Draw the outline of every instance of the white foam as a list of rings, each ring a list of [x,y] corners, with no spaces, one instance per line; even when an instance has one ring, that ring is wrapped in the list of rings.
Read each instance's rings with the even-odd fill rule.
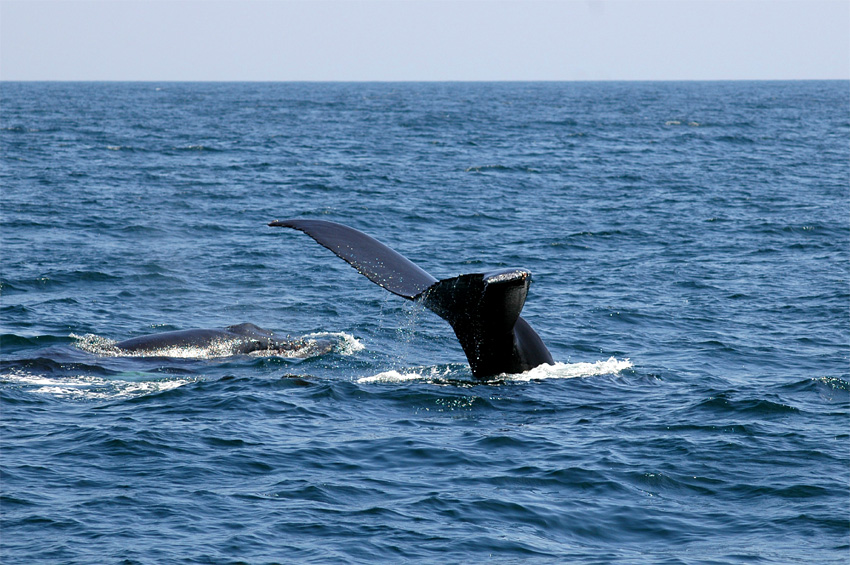
[[[319,332],[305,335],[302,339],[334,339],[340,341],[335,348],[335,352],[344,355],[349,356],[365,349],[365,346],[357,338],[350,334],[343,332]]]
[[[101,377],[81,375],[58,378],[47,377],[42,375],[32,375],[22,372],[13,372],[0,375],[0,380],[23,387],[33,387],[30,392],[65,398],[85,400],[99,400],[141,396],[177,388],[194,381],[184,378],[156,378],[145,381],[129,381],[105,379]]]
[[[591,363],[557,363],[550,365],[542,365],[525,372],[518,374],[504,375],[505,381],[516,381],[525,382],[534,380],[579,378],[604,375],[612,375],[633,367],[632,362],[628,359],[619,360],[611,356],[608,360]]]
[[[414,381],[420,381],[433,382],[446,379],[451,371],[451,368],[427,367],[419,367],[402,372],[395,370],[386,371],[372,376],[364,377],[357,379],[357,383],[376,383],[383,382],[392,383]]]
[[[502,374],[492,380],[500,382],[526,382],[538,380],[579,378],[603,375],[616,374],[633,366],[632,362],[628,359],[619,360],[611,356],[608,360],[591,363],[557,363],[550,365],[542,365],[525,372],[517,374]],[[414,381],[435,382],[446,381],[452,369],[433,367],[422,367],[404,371],[391,370],[371,376],[359,378],[357,383],[378,383],[382,382],[393,383]]]
[[[68,335],[77,341],[76,346],[81,349],[90,353],[103,354],[102,351],[111,350],[119,351],[114,346],[116,341],[93,334],[88,334],[80,335],[72,333]]]

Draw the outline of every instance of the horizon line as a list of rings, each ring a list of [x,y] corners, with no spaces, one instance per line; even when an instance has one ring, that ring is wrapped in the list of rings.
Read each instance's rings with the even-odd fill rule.
[[[718,78],[696,79],[7,79],[0,77],[0,83],[159,83],[326,83],[330,84],[359,83],[554,83],[649,82],[831,82],[850,81],[850,77],[842,78]]]

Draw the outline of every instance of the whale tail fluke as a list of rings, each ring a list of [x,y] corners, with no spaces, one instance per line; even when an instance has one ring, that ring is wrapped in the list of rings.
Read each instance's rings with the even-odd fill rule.
[[[452,327],[476,376],[490,376],[506,372],[520,372],[541,364],[539,351],[529,360],[517,342],[525,337],[526,342],[540,341],[537,335],[520,316],[531,280],[530,273],[523,269],[506,269],[484,274],[467,274],[438,281],[415,298],[425,306],[447,321]],[[547,349],[543,346],[544,362],[552,362]]]
[[[352,228],[329,221],[295,219],[271,222],[270,226],[292,228],[303,232],[347,262],[374,283],[399,296],[418,301],[447,321],[452,327],[477,378],[486,378],[503,373],[519,373],[545,363],[553,363],[551,355],[536,332],[519,315],[524,305],[531,280],[529,271],[521,269],[509,269],[483,274],[468,274],[439,281],[403,256],[375,239]]]
[[[359,231],[344,225],[322,220],[291,219],[271,222],[268,226],[292,228],[303,232],[347,262],[370,280],[389,291],[405,298],[412,299],[438,280],[403,256],[377,240]]]

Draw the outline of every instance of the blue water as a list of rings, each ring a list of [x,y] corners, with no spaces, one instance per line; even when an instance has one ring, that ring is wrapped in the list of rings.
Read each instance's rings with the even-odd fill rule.
[[[2,448],[0,557],[4,563],[279,563],[299,562],[846,563],[850,560],[850,94],[847,82],[379,84],[6,83],[0,84],[2,170],[0,417]],[[528,268],[535,277],[523,315],[549,346],[557,365],[477,383],[449,326],[435,315],[382,290],[302,233],[265,225],[292,216],[342,222],[381,239],[438,278],[515,266]],[[243,323],[297,336],[317,333],[337,340],[334,352],[302,359],[259,355],[224,357],[199,349],[173,357],[116,356],[110,343],[152,332]]]

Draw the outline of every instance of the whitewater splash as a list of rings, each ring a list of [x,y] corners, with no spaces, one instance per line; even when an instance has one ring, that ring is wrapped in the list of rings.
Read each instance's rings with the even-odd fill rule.
[[[501,375],[490,382],[525,382],[550,379],[565,379],[617,374],[622,371],[633,367],[633,363],[628,359],[619,360],[611,356],[608,360],[591,363],[557,363],[550,365],[541,365],[523,373]],[[376,375],[357,379],[357,383],[366,383],[420,381],[441,384],[451,380],[451,375],[454,371],[449,367],[425,367],[402,372],[394,370],[383,372]]]
[[[365,346],[357,338],[350,334],[343,332],[318,332],[304,335],[302,339],[309,340],[313,340],[330,339],[336,342],[334,352],[342,355],[349,356],[365,349]]]
[[[110,379],[94,376],[74,376],[55,378],[17,371],[0,375],[0,381],[13,384],[28,389],[33,393],[77,400],[106,400],[142,396],[174,389],[197,380],[192,378],[165,378],[159,377],[148,380],[128,380]]]

